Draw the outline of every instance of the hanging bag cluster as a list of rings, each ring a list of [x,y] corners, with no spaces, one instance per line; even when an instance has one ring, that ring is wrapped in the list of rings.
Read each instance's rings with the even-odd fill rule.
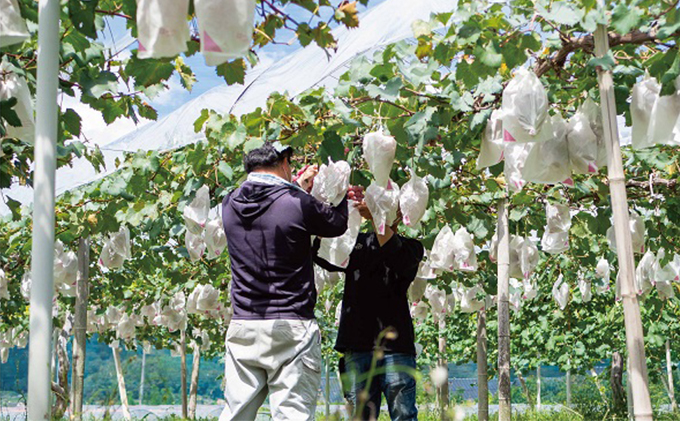
[[[201,42],[201,50],[208,66],[216,66],[234,58],[241,57],[248,52],[252,41],[255,7],[255,2],[251,0],[195,0],[194,5]],[[173,57],[186,51],[190,35],[187,19],[189,8],[189,0],[137,0],[137,24],[139,47],[138,54],[139,58],[154,58]]]

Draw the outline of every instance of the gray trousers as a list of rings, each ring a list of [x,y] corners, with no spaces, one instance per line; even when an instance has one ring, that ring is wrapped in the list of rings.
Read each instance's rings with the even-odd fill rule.
[[[225,375],[226,386],[225,391],[226,406],[220,417],[220,421],[236,421],[254,420],[260,407],[268,395],[272,420],[314,420],[320,380],[321,362],[320,332],[316,320],[232,320],[226,335]]]

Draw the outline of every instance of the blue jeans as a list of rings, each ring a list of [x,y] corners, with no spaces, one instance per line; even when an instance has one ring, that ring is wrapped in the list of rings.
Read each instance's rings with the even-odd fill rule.
[[[376,374],[369,379],[369,374],[373,357],[373,352],[358,352],[345,354],[346,386],[346,398],[354,407],[355,414],[361,414],[361,420],[373,420],[379,418],[382,395],[385,395],[391,420],[396,421],[406,421],[417,420],[416,395],[416,383],[408,368],[416,369],[415,356],[401,353],[385,353],[384,357],[376,362]],[[369,390],[365,389],[370,380]]]

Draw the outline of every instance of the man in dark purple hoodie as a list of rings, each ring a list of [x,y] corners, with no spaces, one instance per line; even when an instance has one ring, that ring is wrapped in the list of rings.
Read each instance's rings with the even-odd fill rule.
[[[244,163],[248,178],[241,186],[225,197],[222,207],[223,224],[227,239],[232,271],[231,299],[234,313],[227,333],[225,367],[226,389],[226,406],[219,420],[254,420],[260,406],[268,395],[272,418],[278,420],[305,420],[314,418],[321,367],[320,332],[314,316],[316,297],[313,271],[312,236],[337,237],[347,231],[348,207],[346,198],[335,208],[318,201],[297,184],[292,183],[291,157],[292,149],[277,142],[268,143],[246,154]],[[302,180],[310,183],[315,173],[312,169]],[[356,192],[350,189],[350,199]]]

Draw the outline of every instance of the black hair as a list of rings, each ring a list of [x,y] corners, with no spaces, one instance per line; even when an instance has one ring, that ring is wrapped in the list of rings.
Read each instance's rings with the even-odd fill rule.
[[[274,168],[281,164],[288,157],[289,163],[293,153],[292,148],[285,148],[282,152],[278,152],[272,142],[265,142],[265,144],[259,148],[251,150],[244,158],[244,165],[246,173],[249,173],[257,169],[266,168]]]

